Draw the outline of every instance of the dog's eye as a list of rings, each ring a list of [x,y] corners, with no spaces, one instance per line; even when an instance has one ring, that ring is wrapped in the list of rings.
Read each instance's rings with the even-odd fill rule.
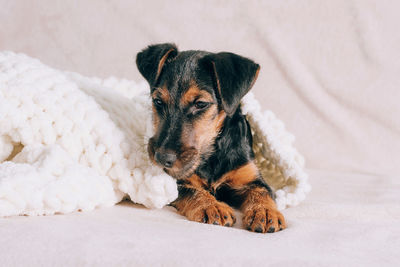
[[[157,99],[153,99],[153,102],[155,105],[160,107],[163,106],[163,102],[159,99],[155,98]]]
[[[194,105],[196,109],[203,109],[208,106],[209,103],[201,101],[197,101]]]

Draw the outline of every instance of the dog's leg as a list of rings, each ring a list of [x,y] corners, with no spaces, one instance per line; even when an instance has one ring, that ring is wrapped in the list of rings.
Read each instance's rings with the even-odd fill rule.
[[[243,203],[240,208],[243,213],[243,224],[247,229],[252,231],[265,233],[266,232],[270,233],[282,230],[282,229],[286,228],[285,220],[282,214],[278,211],[275,203],[268,190],[258,185],[249,185],[247,189],[243,192],[244,199]]]
[[[178,181],[179,197],[171,204],[177,209],[179,213],[185,216],[190,220],[198,222],[227,226],[231,226],[235,223],[236,219],[235,220],[233,209],[226,204],[222,202],[217,201],[214,196],[209,193],[206,189],[207,183],[195,174],[187,179]]]
[[[235,170],[229,172],[222,177],[219,191],[227,197],[228,203],[239,208],[243,213],[243,223],[244,227],[251,231],[266,233],[264,232],[272,233],[283,229],[286,227],[285,220],[282,214],[279,212],[273,199],[272,191],[259,174],[258,170],[254,163],[251,162]]]

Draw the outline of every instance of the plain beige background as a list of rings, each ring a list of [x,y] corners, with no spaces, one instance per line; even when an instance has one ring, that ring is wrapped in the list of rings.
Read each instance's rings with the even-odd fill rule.
[[[231,51],[251,58],[261,64],[262,69],[254,90],[263,106],[273,111],[285,122],[288,129],[297,136],[296,146],[305,157],[309,168],[367,173],[379,175],[399,172],[400,140],[400,92],[399,87],[400,65],[399,61],[400,37],[398,14],[399,7],[396,1],[270,1],[141,1],[104,0],[70,1],[57,0],[25,1],[0,0],[0,49],[26,53],[55,68],[78,72],[85,75],[103,77],[114,76],[137,80],[141,79],[134,63],[136,53],[149,44],[161,42],[175,42],[181,50],[198,49],[213,51]]]

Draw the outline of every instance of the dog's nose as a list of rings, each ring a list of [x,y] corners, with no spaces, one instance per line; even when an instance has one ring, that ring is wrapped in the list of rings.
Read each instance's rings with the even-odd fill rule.
[[[168,168],[172,167],[175,162],[177,158],[175,153],[169,152],[161,153],[163,152],[156,152],[155,155],[155,160],[162,165],[167,168]]]

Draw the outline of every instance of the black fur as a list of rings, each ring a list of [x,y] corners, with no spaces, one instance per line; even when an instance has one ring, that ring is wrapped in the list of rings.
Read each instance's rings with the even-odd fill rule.
[[[254,154],[251,147],[252,143],[252,139],[250,127],[245,117],[241,112],[240,108],[238,108],[233,116],[225,119],[222,129],[218,137],[216,138],[214,146],[214,153],[207,158],[204,158],[202,163],[196,171],[197,174],[201,177],[207,177],[209,183],[213,182],[227,172],[235,169],[240,166],[242,166],[254,159]]]
[[[197,168],[196,173],[201,177],[207,178],[209,184],[215,182],[226,173],[246,164],[254,159],[254,153],[252,149],[252,138],[250,126],[246,118],[242,113],[240,108],[237,109],[233,116],[225,119],[223,128],[216,140],[214,146],[214,153],[207,158],[203,159],[202,164]],[[242,201],[240,192],[232,190],[228,187],[221,187],[215,192],[213,192],[217,199],[225,201],[233,206],[238,207]],[[261,176],[260,174],[249,186],[257,186],[266,188],[272,198],[274,196],[272,191]]]
[[[137,54],[136,61],[137,66],[140,72],[146,79],[149,83],[151,87],[157,82],[157,76],[158,66],[160,61],[165,54],[170,50],[172,52],[167,56],[172,58],[176,56],[177,52],[177,47],[173,44],[167,43],[165,44],[153,45],[149,46],[141,52]]]
[[[222,105],[228,116],[232,116],[238,108],[240,100],[251,88],[253,83],[257,77],[260,66],[251,60],[232,53],[224,52],[208,55],[201,59],[200,63],[207,67],[215,76],[215,86],[222,101]]]

